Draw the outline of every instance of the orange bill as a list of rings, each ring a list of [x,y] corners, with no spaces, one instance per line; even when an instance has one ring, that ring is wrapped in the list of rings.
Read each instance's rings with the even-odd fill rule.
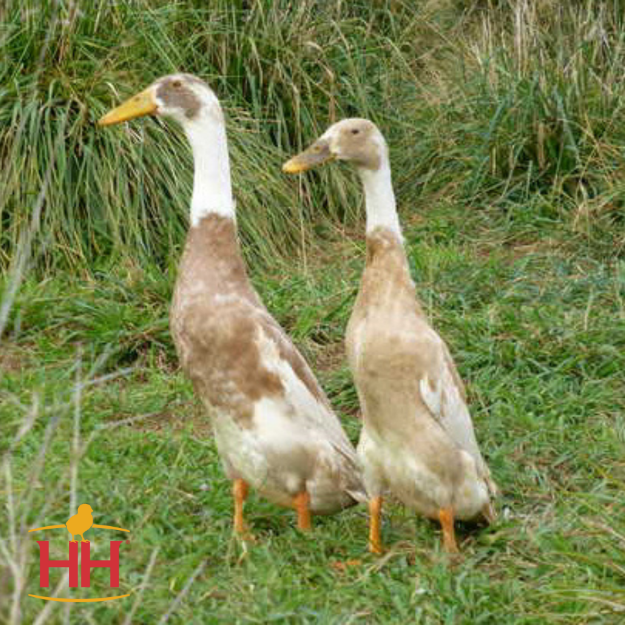
[[[158,107],[154,93],[154,89],[150,87],[132,97],[106,114],[98,121],[98,125],[105,126],[116,124],[138,117],[154,114]]]
[[[285,173],[300,173],[330,160],[334,158],[328,141],[324,139],[319,139],[311,146],[306,150],[295,156],[285,163],[282,168]]]

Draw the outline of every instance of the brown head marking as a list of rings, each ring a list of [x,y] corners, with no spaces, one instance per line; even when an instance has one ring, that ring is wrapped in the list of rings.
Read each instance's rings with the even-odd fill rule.
[[[168,107],[177,107],[183,110],[185,115],[189,119],[194,119],[197,115],[201,107],[201,102],[190,86],[193,83],[200,84],[206,87],[205,83],[196,77],[186,74],[182,74],[168,77],[159,81],[156,92],[157,97]]]

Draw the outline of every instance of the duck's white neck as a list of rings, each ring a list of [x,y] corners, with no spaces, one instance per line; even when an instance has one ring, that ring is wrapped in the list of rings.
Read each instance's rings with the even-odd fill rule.
[[[364,187],[367,219],[366,228],[367,233],[371,233],[376,227],[384,227],[395,233],[402,240],[401,229],[397,212],[395,197],[392,185],[390,165],[387,158],[383,158],[380,167],[376,170],[361,168],[359,172]]]
[[[185,123],[184,128],[189,141],[192,147],[194,159],[194,181],[191,208],[191,227],[197,226],[202,218],[210,214],[217,214],[235,219],[235,206],[232,195],[229,158],[225,126],[222,120],[210,113],[201,113],[198,117]]]

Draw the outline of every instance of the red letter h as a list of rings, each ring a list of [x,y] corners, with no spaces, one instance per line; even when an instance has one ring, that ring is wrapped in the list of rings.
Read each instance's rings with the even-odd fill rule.
[[[69,560],[50,560],[49,555],[49,541],[37,541],[40,548],[40,587],[49,587],[49,567],[69,568],[69,588],[75,588],[78,584],[78,551],[76,542],[69,542]]]
[[[110,560],[90,560],[90,542],[81,542],[81,587],[90,587],[90,578],[91,568],[110,568],[110,587],[115,588],[119,587],[119,552],[121,541],[110,541]]]

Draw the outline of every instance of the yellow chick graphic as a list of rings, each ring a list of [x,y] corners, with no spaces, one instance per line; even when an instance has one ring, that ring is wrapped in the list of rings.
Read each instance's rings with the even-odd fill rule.
[[[86,504],[81,504],[78,508],[78,512],[67,521],[66,526],[69,532],[72,536],[71,542],[77,542],[74,538],[75,535],[81,535],[81,541],[90,542],[90,541],[84,539],[83,534],[93,525],[92,509],[90,505]]]

